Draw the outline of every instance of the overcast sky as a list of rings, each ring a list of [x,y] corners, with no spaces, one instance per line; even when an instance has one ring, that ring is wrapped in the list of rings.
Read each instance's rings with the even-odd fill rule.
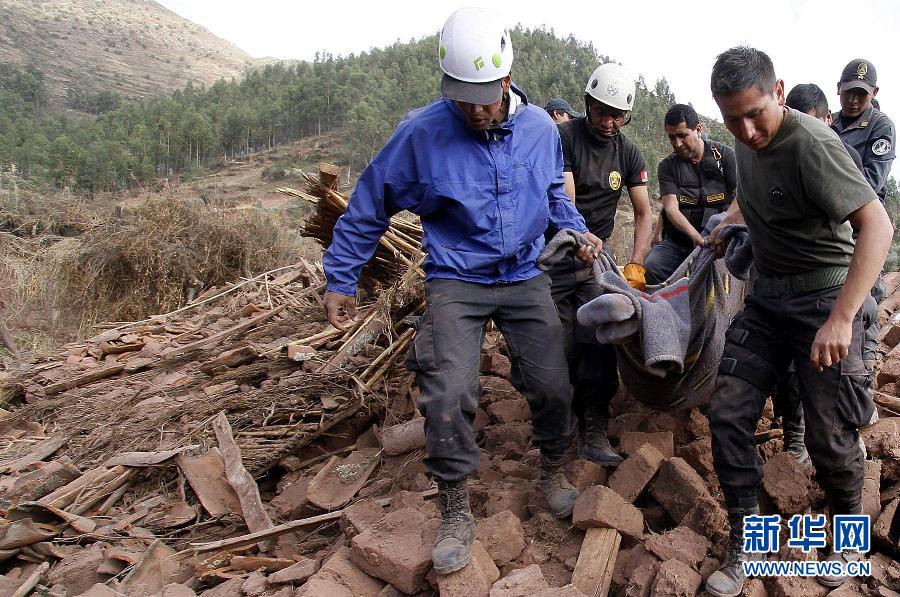
[[[882,109],[897,122],[900,113],[900,3],[889,0],[824,1],[774,0],[673,2],[632,0],[624,2],[491,2],[493,9],[502,8],[510,25],[551,28],[560,36],[571,34],[584,41],[592,41],[599,53],[611,56],[651,83],[664,76],[679,101],[692,103],[703,113],[721,119],[709,92],[709,74],[716,54],[733,45],[748,44],[766,51],[773,58],[778,76],[785,79],[787,89],[800,82],[815,82],[828,93],[833,111],[839,109],[836,86],[842,67],[853,58],[866,57],[877,67]],[[479,2],[443,3],[415,1],[381,1],[301,2],[286,0],[158,0],[161,4],[234,43],[253,56],[311,60],[317,50],[343,55],[434,34],[454,9]],[[566,98],[575,104],[581,98]]]

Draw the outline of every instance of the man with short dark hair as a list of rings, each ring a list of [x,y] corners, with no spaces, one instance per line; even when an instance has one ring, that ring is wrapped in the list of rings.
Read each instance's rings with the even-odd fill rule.
[[[884,262],[894,232],[883,206],[855,166],[837,137],[821,121],[784,106],[784,82],[777,79],[771,59],[760,50],[738,46],[718,55],[711,76],[711,90],[727,128],[736,137],[737,194],[723,225],[712,231],[709,242],[715,244],[722,226],[746,220],[758,276],[741,312],[730,327],[708,413],[712,435],[714,465],[728,510],[730,529],[727,553],[723,565],[706,580],[706,591],[717,597],[740,595],[745,578],[742,562],[753,556],[744,552],[743,518],[759,514],[758,495],[762,479],[762,467],[753,437],[767,398],[791,360],[795,363],[806,422],[806,441],[819,481],[830,498],[834,514],[862,514],[863,458],[858,427],[867,424],[875,411],[862,358],[863,327],[860,309]],[[845,551],[829,554],[828,561],[846,563],[860,554]],[[817,578],[825,586],[838,586],[848,578],[842,575],[828,575]],[[852,236],[854,229],[859,233],[855,246]]]
[[[737,183],[733,150],[724,144],[708,139],[703,131],[703,126],[695,109],[691,105],[677,104],[669,108],[664,119],[664,126],[674,152],[662,160],[658,167],[658,175],[660,194],[663,203],[662,226],[662,240],[653,247],[644,263],[649,284],[659,284],[665,281],[691,253],[695,247],[704,243],[701,233],[709,218],[726,210],[732,201]]]
[[[822,121],[830,127],[835,119],[828,105],[827,97],[822,89],[817,85],[810,83],[795,85],[788,94],[786,98],[786,105],[798,111],[812,116]],[[854,163],[860,171],[864,170],[859,152],[851,145],[842,139],[845,147]]]
[[[520,389],[530,404],[533,424],[532,440],[540,448],[540,484],[552,513],[560,518],[570,515],[578,493],[562,473],[563,458],[574,434],[571,406],[572,394],[559,319],[550,294],[550,280],[536,266],[546,228],[579,230],[592,245],[579,248],[576,257],[590,263],[601,247],[565,193],[559,132],[541,108],[529,104],[526,95],[511,82],[512,47],[508,29],[496,14],[480,8],[463,8],[451,14],[440,33],[441,99],[409,113],[358,180],[346,211],[335,225],[332,243],[323,258],[327,281],[324,305],[329,322],[341,327],[340,311],[354,315],[356,288],[361,269],[372,256],[393,214],[405,209],[419,215],[424,231],[426,308],[406,364],[415,374],[420,393],[417,404],[425,420],[426,452],[424,463],[436,481],[442,518],[432,555],[435,572],[442,575],[461,569],[469,563],[475,532],[466,479],[477,468],[480,455],[472,427],[481,393],[479,366],[485,324],[492,319],[504,334]]]
[[[883,203],[886,195],[886,183],[895,155],[896,131],[890,118],[874,106],[875,98],[879,90],[876,70],[872,62],[864,59],[853,59],[844,67],[837,88],[840,99],[841,109],[834,118],[831,128],[836,131],[843,141],[854,148],[860,155],[865,177]],[[867,326],[864,353],[865,366],[871,372],[875,364],[880,326],[876,313]],[[885,297],[884,279],[880,275],[871,289],[871,295],[877,306]]]
[[[575,118],[579,118],[581,114],[574,110],[566,100],[559,98],[555,98],[548,101],[544,108],[548,113],[557,125]]]

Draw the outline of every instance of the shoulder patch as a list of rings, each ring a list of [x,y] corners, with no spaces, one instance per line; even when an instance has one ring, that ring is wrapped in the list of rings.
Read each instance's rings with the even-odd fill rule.
[[[640,178],[641,182],[648,182],[648,175],[646,170],[641,170],[640,174]]]
[[[872,153],[881,156],[887,154],[891,150],[892,146],[890,140],[883,138],[875,141],[872,145]]]

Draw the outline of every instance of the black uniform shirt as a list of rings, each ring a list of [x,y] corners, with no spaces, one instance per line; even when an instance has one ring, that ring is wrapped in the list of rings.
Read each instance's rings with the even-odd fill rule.
[[[629,188],[647,184],[646,163],[635,143],[620,133],[604,144],[588,131],[585,116],[559,124],[564,158],[564,171],[573,173],[575,185],[576,205],[591,232],[602,239],[608,238],[613,230],[617,206],[623,186]]]
[[[843,141],[854,148],[859,154],[862,160],[864,176],[883,203],[886,192],[885,184],[895,157],[896,133],[892,120],[879,110],[870,107],[854,120],[846,123],[840,112],[835,116],[832,127]]]
[[[733,149],[721,143],[704,138],[704,154],[698,165],[683,159],[672,153],[661,161],[658,167],[658,173],[660,196],[675,195],[678,201],[679,209],[698,232],[702,230],[708,220],[711,216],[727,209],[734,197],[734,191],[737,185],[735,155]],[[686,235],[671,224],[664,214],[664,236],[678,243],[690,247],[693,243]]]

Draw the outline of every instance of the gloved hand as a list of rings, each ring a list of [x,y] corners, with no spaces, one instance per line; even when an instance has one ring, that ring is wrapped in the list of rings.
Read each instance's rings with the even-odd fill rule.
[[[644,291],[646,287],[646,279],[645,281],[646,268],[641,264],[630,262],[623,267],[623,274],[626,280],[631,287],[641,291]]]

